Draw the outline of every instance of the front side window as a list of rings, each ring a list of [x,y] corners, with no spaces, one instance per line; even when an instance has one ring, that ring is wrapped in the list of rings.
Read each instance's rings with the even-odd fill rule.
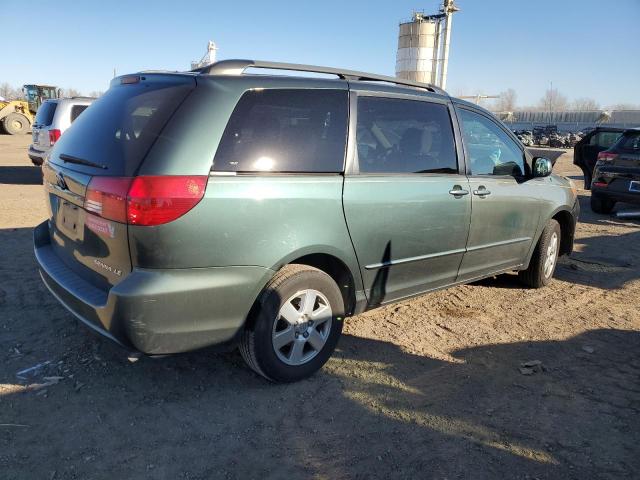
[[[358,98],[357,139],[359,173],[458,173],[454,137],[449,112],[446,105],[431,102],[362,96]]]
[[[460,108],[461,128],[470,163],[472,175],[510,175],[516,177],[525,175],[524,154],[515,141],[511,139],[507,133],[489,118],[477,113]]]
[[[214,170],[224,172],[303,172],[334,173],[343,171],[346,142],[348,111],[348,93],[343,90],[319,89],[312,90],[292,89],[251,90],[242,96],[227,125],[214,160]]]

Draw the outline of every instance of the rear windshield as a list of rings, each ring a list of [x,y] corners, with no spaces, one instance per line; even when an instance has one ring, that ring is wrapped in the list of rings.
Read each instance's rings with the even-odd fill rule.
[[[230,118],[214,160],[214,170],[228,172],[305,172],[334,173],[343,171],[347,125],[348,96],[346,91],[323,89],[313,90],[276,89],[251,91],[243,95]]]
[[[637,132],[630,132],[626,133],[620,140],[619,144],[617,145],[617,149],[629,152],[640,153],[640,131]]]
[[[126,176],[134,175],[148,151],[168,120],[195,85],[195,81],[188,77],[176,77],[172,78],[147,76],[137,83],[113,86],[75,121],[56,144],[51,156],[51,162],[64,165],[75,170],[89,173],[93,175]]]
[[[50,102],[46,101],[38,108],[35,119],[35,124],[38,126],[48,126],[52,124],[54,115],[57,107],[57,102]]]

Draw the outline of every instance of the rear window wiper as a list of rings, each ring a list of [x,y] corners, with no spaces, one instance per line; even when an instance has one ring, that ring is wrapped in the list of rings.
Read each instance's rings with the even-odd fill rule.
[[[65,154],[60,154],[59,157],[62,160],[67,163],[71,163],[89,166],[104,169],[106,170],[108,168],[107,165],[97,163],[77,157]]]

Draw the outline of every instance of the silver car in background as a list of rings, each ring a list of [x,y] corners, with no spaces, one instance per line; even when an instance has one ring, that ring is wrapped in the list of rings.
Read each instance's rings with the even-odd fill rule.
[[[34,165],[38,166],[42,165],[45,157],[48,152],[64,132],[73,122],[95,99],[91,97],[70,97],[72,98],[54,99],[46,100],[38,109],[32,129],[32,143],[29,147],[28,155]]]

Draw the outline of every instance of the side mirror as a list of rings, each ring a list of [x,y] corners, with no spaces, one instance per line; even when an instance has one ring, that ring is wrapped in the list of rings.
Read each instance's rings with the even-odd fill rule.
[[[549,176],[552,172],[553,164],[549,159],[542,157],[537,157],[533,159],[533,177],[544,177]]]

